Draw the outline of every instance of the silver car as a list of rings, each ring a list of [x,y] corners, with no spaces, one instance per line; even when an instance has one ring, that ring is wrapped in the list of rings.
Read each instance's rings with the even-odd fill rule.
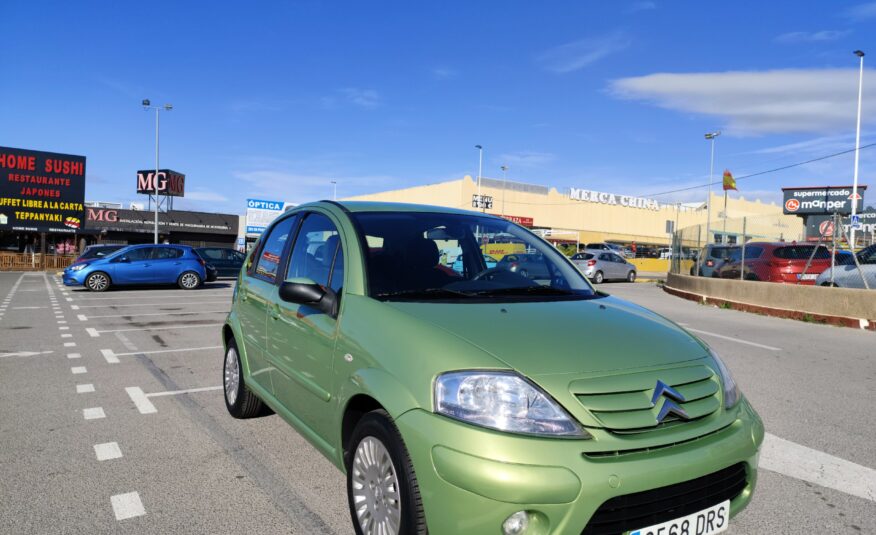
[[[616,253],[598,249],[583,251],[572,256],[571,260],[583,274],[598,285],[607,280],[625,280],[629,282],[634,282],[636,278],[635,266]]]
[[[865,288],[862,276],[866,278],[870,289],[876,289],[876,243],[862,250],[857,253],[858,261],[860,268],[860,272],[851,256],[841,264],[825,270],[816,278],[816,286],[835,286],[847,288]],[[833,275],[833,284],[831,284],[831,275]]]

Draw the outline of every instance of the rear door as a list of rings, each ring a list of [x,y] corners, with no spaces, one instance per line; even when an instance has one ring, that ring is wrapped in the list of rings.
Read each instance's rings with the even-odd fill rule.
[[[281,270],[281,262],[287,250],[291,236],[297,226],[299,219],[297,214],[280,220],[267,230],[253,254],[248,271],[241,279],[238,290],[240,294],[238,308],[244,348],[246,354],[252,381],[267,391],[273,393],[270,372],[270,367],[266,358],[267,318],[267,311],[276,293],[276,286]]]
[[[151,278],[149,282],[157,284],[169,284],[176,283],[178,276],[181,272],[183,249],[171,246],[165,246],[161,247],[153,247],[151,255],[151,267],[150,272]]]

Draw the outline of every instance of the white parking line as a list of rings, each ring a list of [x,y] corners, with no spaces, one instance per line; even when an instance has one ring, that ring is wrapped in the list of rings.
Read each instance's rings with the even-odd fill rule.
[[[100,335],[98,331],[94,328],[85,328],[86,332],[92,337],[99,337]]]
[[[168,296],[175,297],[180,297],[183,295],[192,295],[190,291],[187,290],[174,294],[163,293],[162,295],[136,295],[141,293],[142,292],[130,293],[117,297],[83,297],[78,300],[83,301],[90,301],[121,300],[130,300],[135,294],[137,299],[167,299]],[[230,289],[226,290],[213,290],[208,294],[204,291],[198,291],[197,295],[209,298],[213,297],[214,298],[221,295],[231,295],[234,291]]]
[[[759,465],[762,468],[872,501],[876,502],[876,470],[791,442],[767,433],[761,449]]]
[[[95,407],[93,408],[86,408],[82,410],[83,416],[85,420],[100,419],[105,418],[105,414],[102,407]]]
[[[74,342],[66,342],[62,345],[65,347],[76,347],[76,343]]]
[[[61,334],[61,337],[64,338],[72,338],[73,336],[73,335],[69,333],[68,333]]]
[[[137,387],[127,387],[125,390],[141,414],[147,414],[156,413],[157,410],[147,397],[141,388]]]
[[[126,519],[145,515],[147,513],[137,492],[128,493],[111,496],[111,503],[116,519],[120,521]]]
[[[151,316],[164,316],[187,315],[198,315],[214,313],[226,313],[230,312],[226,309],[224,310],[202,311],[180,312],[167,312],[151,313],[129,314],[121,314],[101,315],[89,316],[92,318],[115,318],[121,316],[128,317]]]
[[[163,396],[184,394],[218,390],[220,390],[224,387],[220,386],[214,386],[172,391],[159,392],[146,394],[146,398],[153,397],[158,397]]]
[[[119,360],[111,349],[100,349],[101,353],[105,359],[107,363],[114,364],[119,363]]]
[[[71,305],[71,309],[74,310],[79,310],[79,306],[75,305]]]
[[[67,356],[68,359],[77,359],[81,358],[81,354],[79,353],[71,353],[67,354]]]
[[[76,392],[79,393],[90,393],[95,391],[94,385],[92,384],[80,384],[76,385]]]
[[[98,461],[104,461],[119,458],[123,456],[118,444],[119,443],[114,442],[97,444],[94,447],[95,454]]]
[[[228,303],[227,298],[222,300],[200,301],[174,302],[144,303],[113,304],[101,305],[82,305],[73,309],[78,310],[81,308],[107,308],[130,307],[152,307],[176,305],[198,305],[205,304]],[[46,308],[44,307],[33,307],[36,308]]]
[[[67,302],[71,302],[74,300],[71,298],[67,297],[66,300]]]
[[[115,357],[137,355],[143,354],[143,355],[167,353],[184,352],[192,351],[211,350],[220,349],[224,346],[206,346],[202,347],[185,348],[175,349],[160,350],[146,351],[135,351],[124,353],[115,353],[111,350],[101,350],[102,353],[107,352]]]
[[[214,327],[224,325],[223,323],[213,323],[211,324],[192,325],[182,326],[152,327],[142,328],[117,329],[109,330],[98,330],[91,328],[86,329],[92,337],[96,337],[100,336],[100,333],[115,333],[122,332],[143,331],[166,330],[186,329],[199,328]]]
[[[78,366],[80,367],[71,367],[71,373],[74,374],[83,374],[87,373],[87,369],[83,366]]]
[[[71,328],[68,326],[59,326],[58,329],[61,330],[68,330]]]
[[[80,321],[86,321],[88,320],[87,316],[80,314],[78,314],[77,317],[79,320]]]
[[[687,327],[687,330],[697,333],[738,343],[752,346],[774,351],[781,351],[781,348],[774,347],[740,339],[719,334]]]
[[[18,352],[4,353],[0,354],[0,358],[15,357],[27,357],[53,353],[53,351],[45,351],[37,352],[21,351],[23,352]]]
[[[64,324],[68,323],[64,320],[60,320],[56,322],[59,324]]]

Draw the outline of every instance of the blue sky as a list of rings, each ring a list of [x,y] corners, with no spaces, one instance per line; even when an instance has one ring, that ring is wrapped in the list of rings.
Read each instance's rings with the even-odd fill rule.
[[[726,167],[738,176],[853,148],[858,64],[853,49],[873,49],[868,64],[876,61],[876,2],[759,2],[416,2],[93,2],[10,2],[4,5],[4,44],[0,49],[0,145],[87,155],[89,200],[136,201],[135,170],[153,165],[154,117],[139,107],[142,98],[175,106],[161,118],[161,163],[187,175],[187,195],[176,207],[243,213],[247,196],[301,202],[332,196],[331,181],[337,180],[339,197],[453,179],[477,172],[477,143],[485,147],[484,176],[501,177],[500,164],[511,166],[507,178],[564,188],[574,186],[643,196],[705,183],[708,177],[707,130],[724,130],[716,145],[716,176]],[[778,201],[780,186],[852,183],[853,159],[848,155],[739,182],[742,196]],[[865,69],[864,144],[876,141],[876,69]],[[876,185],[876,147],[861,152],[861,183]],[[704,197],[702,188],[657,199],[688,201]]]

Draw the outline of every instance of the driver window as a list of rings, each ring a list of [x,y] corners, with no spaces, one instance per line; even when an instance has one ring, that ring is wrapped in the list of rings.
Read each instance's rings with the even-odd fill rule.
[[[343,255],[338,232],[334,224],[326,217],[320,214],[312,213],[307,216],[302,225],[294,245],[287,273],[286,279],[299,278],[308,278],[322,286],[339,290],[343,284]],[[334,265],[335,273],[331,272]]]

